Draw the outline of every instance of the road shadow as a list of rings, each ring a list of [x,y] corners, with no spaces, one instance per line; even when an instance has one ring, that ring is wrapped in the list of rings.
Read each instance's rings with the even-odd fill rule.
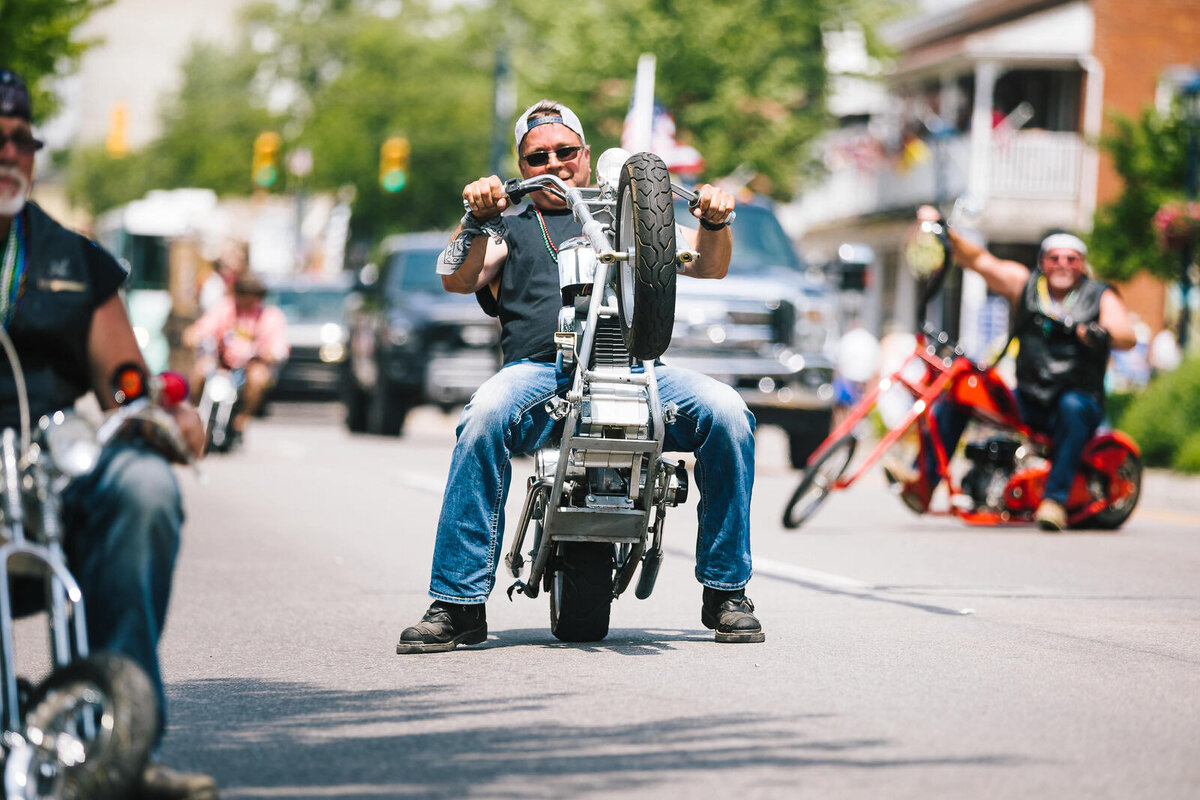
[[[724,786],[742,770],[746,781],[800,778],[798,771],[816,768],[875,770],[937,766],[1021,766],[1029,762],[1021,756],[984,754],[969,757],[895,758],[895,743],[885,739],[828,738],[829,714],[695,714],[638,722],[638,709],[565,701],[586,699],[586,689],[577,695],[531,693],[502,699],[464,696],[461,685],[415,685],[394,690],[334,691],[300,683],[234,679],[189,681],[169,687],[173,722],[163,755],[165,761],[216,775],[224,798],[421,798],[431,800],[502,797],[554,798],[666,791],[684,775],[691,782],[708,777]],[[588,719],[564,719],[562,708],[598,709]]]

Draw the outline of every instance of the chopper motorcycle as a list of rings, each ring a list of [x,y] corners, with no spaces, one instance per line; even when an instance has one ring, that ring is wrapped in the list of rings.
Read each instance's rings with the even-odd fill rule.
[[[82,416],[59,411],[31,425],[22,377],[13,347],[1,330],[0,339],[17,376],[21,429],[6,428],[0,434],[0,612],[0,692],[3,720],[0,741],[4,800],[32,800],[44,798],[95,798],[105,800],[128,797],[152,746],[158,722],[157,699],[148,677],[132,660],[114,653],[89,652],[83,596],[65,561],[62,497],[71,481],[89,474],[97,465],[105,446],[129,435],[149,436],[180,462],[188,460],[187,448],[163,406],[178,403],[188,396],[185,380],[169,373],[151,381],[134,365],[120,367],[113,381],[115,397],[121,405],[98,428]],[[46,611],[50,665],[49,673],[36,685],[18,674],[14,618],[36,610]],[[44,588],[44,601],[38,608],[26,609],[12,589],[17,586],[28,589]]]
[[[507,593],[535,597],[544,589],[549,595],[551,634],[568,642],[600,641],[608,634],[611,605],[639,575],[634,595],[644,600],[652,591],[663,556],[662,539],[666,510],[687,500],[688,476],[683,464],[662,458],[665,428],[672,423],[676,408],[660,403],[654,362],[669,346],[674,320],[676,270],[697,257],[696,252],[677,248],[672,192],[695,204],[694,194],[671,183],[663,160],[650,153],[629,154],[615,147],[597,161],[598,188],[570,187],[552,174],[505,182],[505,191],[514,204],[531,191],[545,190],[565,199],[584,234],[559,246],[558,263],[562,301],[555,340],[559,365],[572,373],[566,395],[550,399],[546,409],[558,423],[552,444],[537,451],[519,523],[505,562],[515,580]]]
[[[971,360],[947,333],[925,323],[914,350],[893,373],[881,379],[860,401],[811,456],[800,481],[784,509],[783,527],[794,530],[811,518],[832,492],[849,487],[915,426],[921,451],[915,462],[923,480],[932,481],[925,448],[933,448],[937,479],[949,489],[949,506],[943,511],[912,508],[919,513],[949,514],[975,525],[1032,524],[1049,471],[1052,440],[1023,423],[1015,396],[994,365],[980,365]],[[1131,516],[1140,496],[1143,469],[1137,444],[1122,431],[1100,429],[1086,445],[1066,505],[1068,526],[1111,530],[1119,527]],[[938,292],[951,258],[943,222],[923,221],[905,251],[913,273],[927,279],[921,309]],[[938,399],[947,398],[966,411],[977,427],[991,430],[987,436],[966,441],[964,452],[971,465],[959,482],[950,471],[951,456],[940,437],[931,412]],[[858,441],[853,430],[874,410],[884,394],[906,395],[911,405],[847,476]],[[1073,328],[1048,318],[1043,322],[1061,336],[1074,336]]]

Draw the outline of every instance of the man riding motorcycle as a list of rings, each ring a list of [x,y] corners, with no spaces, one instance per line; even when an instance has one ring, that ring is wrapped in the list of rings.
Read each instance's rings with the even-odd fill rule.
[[[1007,299],[1015,310],[1012,331],[1018,343],[1016,395],[1023,420],[1035,430],[1052,437],[1051,467],[1035,518],[1041,530],[1060,531],[1067,525],[1066,502],[1084,447],[1104,418],[1104,376],[1111,349],[1129,350],[1137,341],[1124,303],[1113,287],[1091,278],[1085,243],[1069,233],[1056,233],[1046,237],[1041,244],[1037,269],[1030,269],[1017,262],[999,258],[948,228],[947,233],[955,262],[982,275],[989,289]],[[901,486],[901,499],[915,511],[924,512],[937,482],[936,454],[924,441],[925,471],[893,465],[884,468],[889,479]],[[932,410],[947,454],[952,454],[965,428],[969,415],[951,401],[942,401]],[[937,221],[941,216],[932,206],[924,206],[917,212],[920,221]]]
[[[25,391],[19,390],[16,370],[0,368],[0,429],[20,426],[19,395],[27,394],[31,421],[74,405],[77,399],[92,390],[106,410],[117,405],[109,381],[122,364],[146,368],[118,289],[129,275],[110,254],[85,238],[63,227],[28,198],[34,175],[34,156],[43,144],[33,136],[30,95],[24,81],[15,73],[0,67],[0,255],[3,295],[0,299],[0,321],[11,339],[22,368]],[[146,671],[158,696],[160,716],[157,739],[165,733],[166,699],[157,651],[166,618],[184,514],[178,485],[166,458],[145,441],[124,441],[108,449],[94,471],[67,486],[63,496],[66,559],[86,602],[88,645],[93,650],[109,650],[128,656]],[[135,798],[215,798],[216,783],[206,775],[179,772],[154,761],[145,767]],[[200,455],[204,432],[193,407],[184,403],[169,409],[193,455]],[[41,586],[27,586],[14,597],[17,608],[36,609],[46,598]]]
[[[492,176],[469,183],[461,194],[469,211],[436,265],[447,291],[479,294],[501,319],[504,367],[477,390],[460,421],[437,532],[430,589],[434,602],[419,623],[402,631],[397,653],[429,653],[486,640],[485,602],[494,584],[500,549],[512,454],[536,451],[550,436],[555,423],[546,409],[547,401],[567,388],[570,372],[556,368],[554,335],[562,302],[556,258],[558,245],[581,234],[581,226],[558,196],[537,190],[522,213],[500,218],[509,201],[499,177]],[[701,374],[664,365],[658,372],[660,400],[679,407],[675,423],[666,430],[665,449],[697,453],[696,479],[701,495],[696,576],[703,586],[702,621],[719,642],[762,642],[764,635],[743,588],[750,579],[749,510],[754,464],[753,417],[739,396],[727,385]],[[527,109],[516,122],[515,139],[522,178],[552,173],[570,186],[588,186],[591,176],[590,154],[578,116],[562,104],[543,101]],[[701,231],[685,235],[701,256],[686,269],[696,277],[721,278],[727,273],[732,243],[727,220],[735,205],[731,195],[707,184],[697,191]]]
[[[184,331],[183,344],[197,350],[192,379],[193,394],[197,400],[207,377],[217,366],[243,372],[239,398],[239,409],[231,424],[234,434],[241,435],[249,419],[257,412],[274,381],[280,366],[289,354],[285,316],[279,308],[262,302],[267,290],[261,279],[251,273],[245,273],[234,282],[232,295],[219,302]]]

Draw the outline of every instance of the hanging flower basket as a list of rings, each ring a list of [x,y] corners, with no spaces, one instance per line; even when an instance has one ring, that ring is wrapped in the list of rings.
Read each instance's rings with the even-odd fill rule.
[[[1154,215],[1152,224],[1160,245],[1166,250],[1181,250],[1187,243],[1200,241],[1200,202],[1192,201],[1173,200],[1163,204]]]

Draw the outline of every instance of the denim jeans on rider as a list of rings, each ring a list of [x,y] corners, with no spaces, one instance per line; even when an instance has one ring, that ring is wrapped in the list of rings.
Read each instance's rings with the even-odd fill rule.
[[[137,444],[122,441],[108,448],[94,472],[70,485],[64,498],[64,517],[70,535],[65,547],[69,566],[83,594],[90,649],[118,652],[128,657],[144,669],[156,691],[159,704],[159,738],[165,729],[166,701],[156,649],[164,627],[184,514],[178,485],[169,463],[160,455]]]
[[[1035,431],[1049,435],[1052,442],[1050,454],[1051,467],[1045,484],[1043,497],[1065,506],[1083,450],[1104,419],[1104,411],[1099,399],[1090,393],[1068,390],[1061,394],[1055,406],[1049,409],[1025,401],[1018,391],[1017,398],[1022,420]],[[936,405],[932,411],[935,418],[939,434],[949,456],[953,453],[968,421],[968,413],[961,407],[948,401]],[[932,476],[932,485],[937,485],[936,458],[931,447],[925,447],[927,475]]]
[[[511,477],[511,456],[535,451],[547,441],[555,424],[544,408],[546,401],[569,388],[569,376],[550,364],[523,360],[508,364],[479,388],[462,414],[444,495],[433,558],[430,595],[438,600],[466,604],[484,603],[494,587],[496,571],[501,559],[505,505]],[[660,401],[678,406],[676,421],[666,429],[664,451],[695,452],[694,481],[699,494],[696,577],[703,585],[722,590],[742,589],[751,577],[749,514],[754,462],[754,418],[736,392],[724,383],[690,370],[657,366]]]

